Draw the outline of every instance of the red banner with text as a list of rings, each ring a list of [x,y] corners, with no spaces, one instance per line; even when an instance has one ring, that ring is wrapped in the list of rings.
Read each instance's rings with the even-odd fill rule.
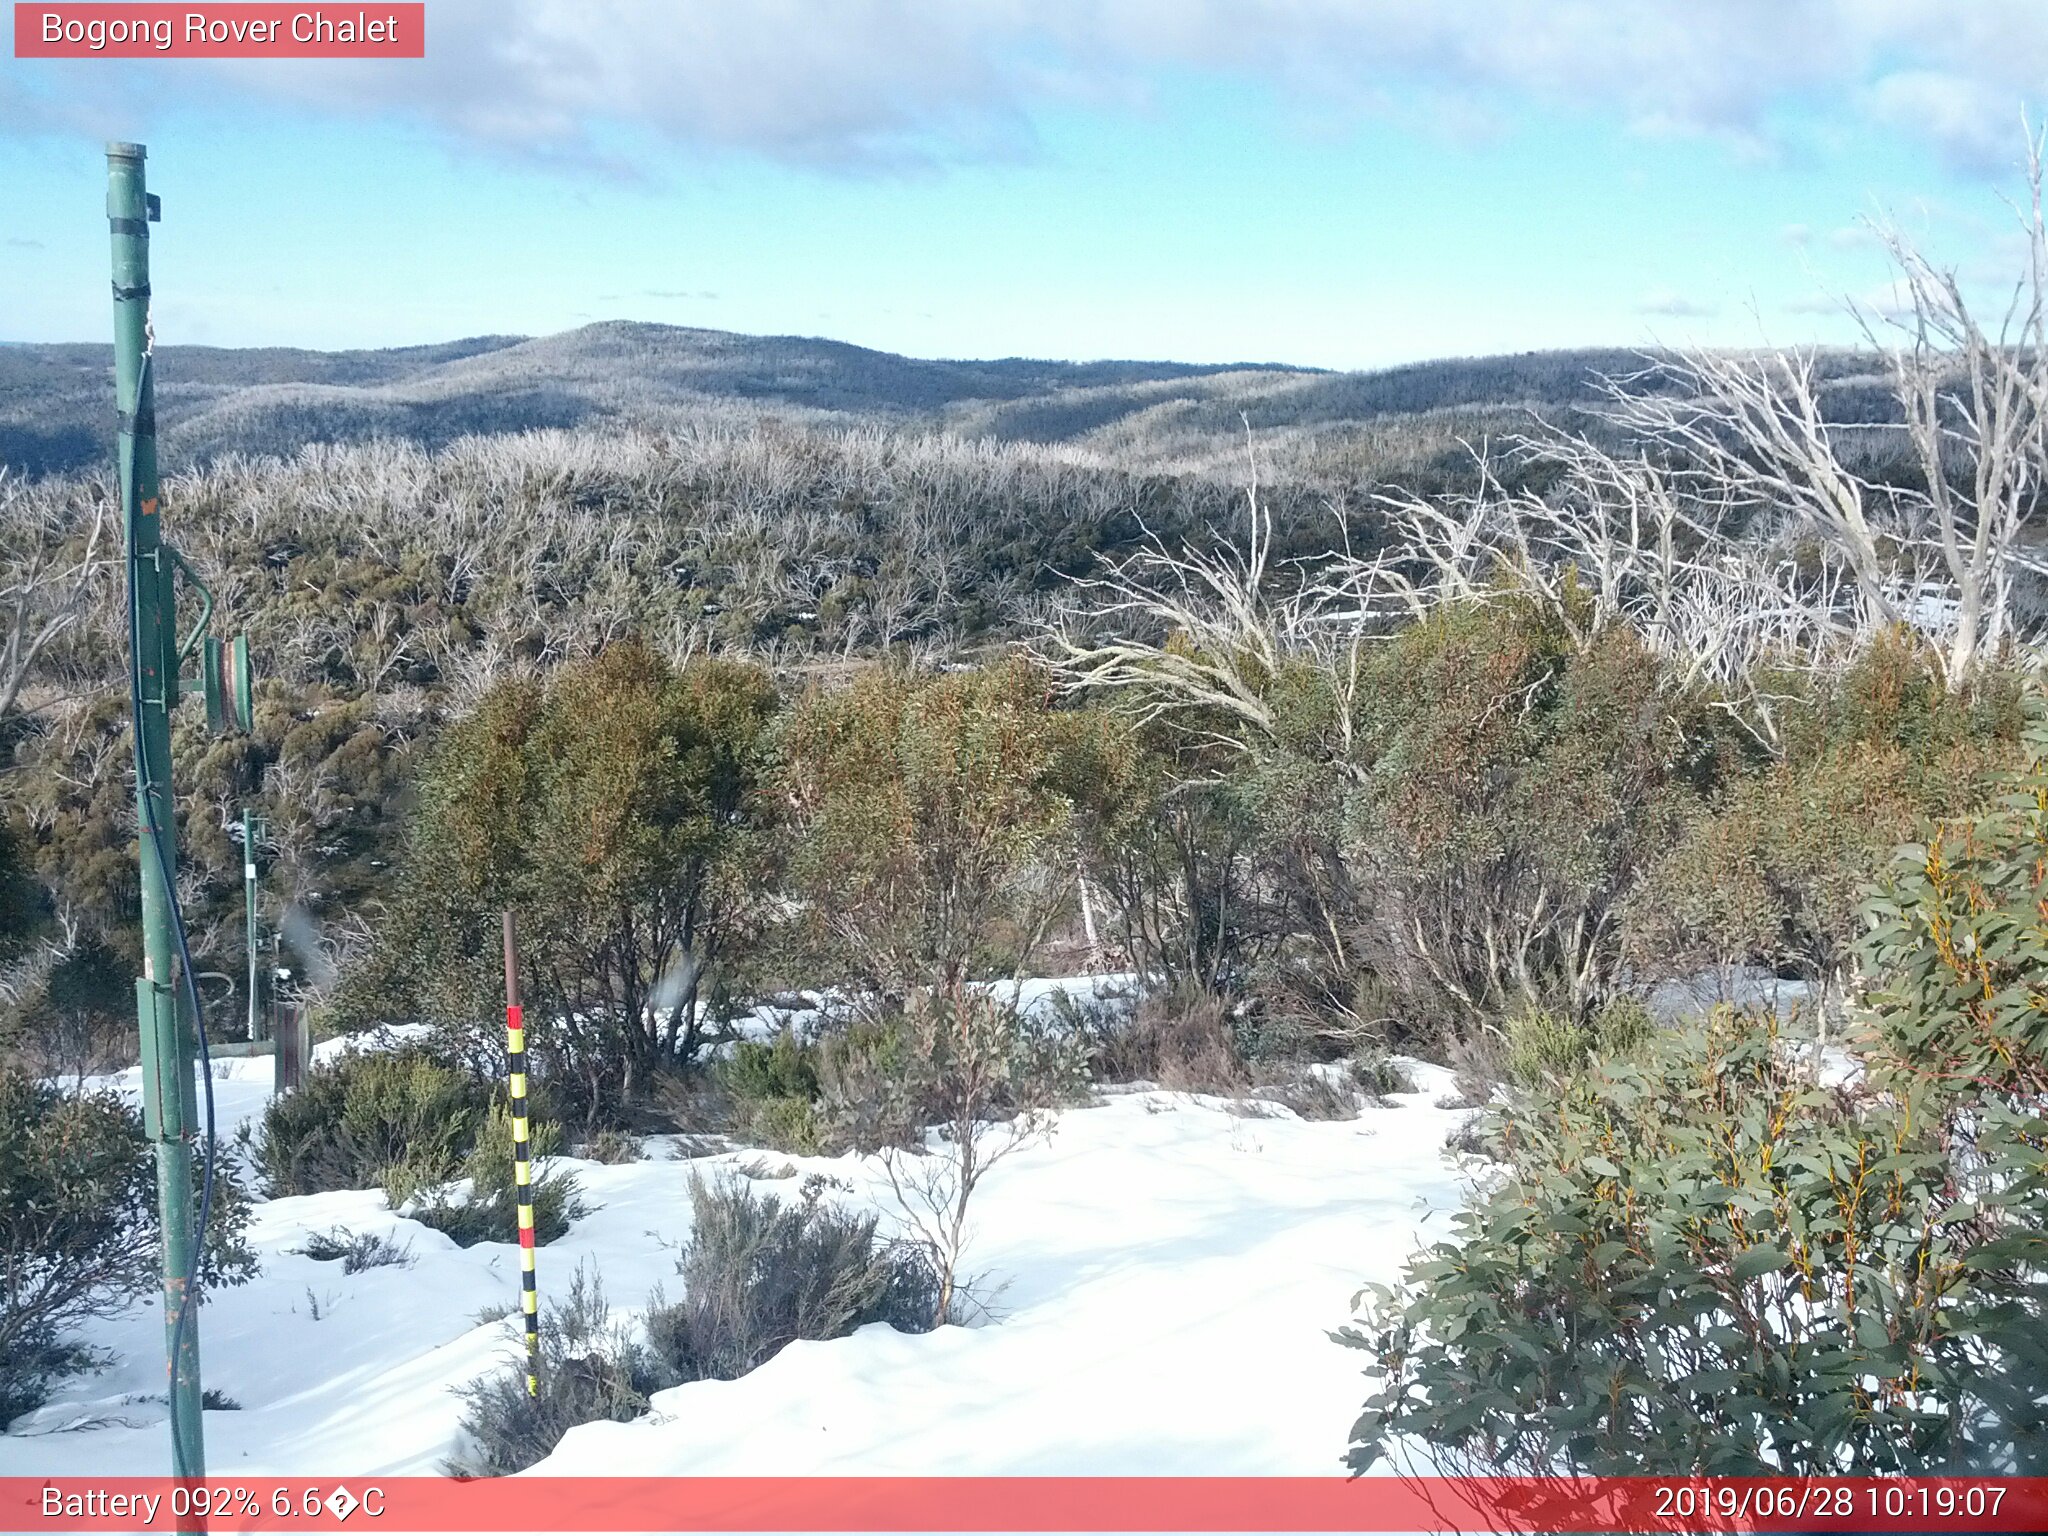
[[[1365,1532],[1479,1530],[1575,1533],[1605,1531],[1735,1532],[2048,1531],[2048,1478],[1613,1478],[1591,1479],[1044,1477],[659,1477],[577,1478],[523,1476],[469,1481],[423,1477],[311,1479],[0,1478],[0,1528],[10,1531],[171,1532],[204,1523],[209,1532],[371,1531],[376,1532],[929,1532]]]
[[[265,3],[161,4],[76,3],[14,4],[14,56],[22,58],[424,58],[426,6],[422,3],[301,5]]]

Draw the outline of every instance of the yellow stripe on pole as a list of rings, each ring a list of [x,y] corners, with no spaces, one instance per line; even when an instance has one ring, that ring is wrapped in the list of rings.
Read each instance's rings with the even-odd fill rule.
[[[527,1392],[530,1400],[538,1400],[540,1364],[538,1301],[535,1250],[538,1242],[531,1184],[525,1033],[520,995],[514,913],[508,908],[503,914],[504,967],[508,1058],[507,1069],[514,1148],[518,1232],[521,1269],[521,1299],[528,1350]]]

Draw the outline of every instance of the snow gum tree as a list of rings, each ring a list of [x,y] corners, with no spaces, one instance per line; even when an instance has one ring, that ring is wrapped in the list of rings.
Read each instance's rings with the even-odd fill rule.
[[[489,1050],[496,1024],[499,912],[509,906],[519,918],[531,1045],[559,1107],[597,1121],[624,1112],[658,1067],[691,1057],[715,1028],[715,1004],[764,919],[770,851],[762,783],[776,701],[771,679],[757,667],[701,657],[679,666],[629,641],[557,670],[543,683],[513,677],[494,687],[472,714],[449,729],[420,773],[400,893],[362,983],[340,1000],[345,1019],[366,1023],[413,1005],[469,1031],[480,1049]]]
[[[977,970],[1011,973],[1027,960],[1071,898],[1074,746],[1088,721],[1052,708],[1047,679],[1023,661],[920,678],[875,667],[841,690],[817,690],[798,704],[783,734],[778,786],[792,826],[791,889],[801,904],[809,943],[820,958],[856,983],[900,998],[919,988],[954,989]]]

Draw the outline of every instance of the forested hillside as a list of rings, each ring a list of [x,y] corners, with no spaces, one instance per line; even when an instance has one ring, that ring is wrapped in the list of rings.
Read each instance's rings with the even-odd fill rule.
[[[338,352],[164,346],[157,352],[158,409],[166,464],[187,468],[226,454],[289,455],[308,443],[346,443],[389,435],[436,448],[460,436],[550,428],[635,426],[674,431],[771,419],[788,425],[861,426],[1011,441],[1075,443],[1153,465],[1206,460],[1248,420],[1256,432],[1324,438],[1368,454],[1411,432],[1438,441],[1498,429],[1536,409],[1568,415],[1593,398],[1593,374],[1627,372],[1645,360],[1627,351],[1576,351],[1423,363],[1359,374],[1267,365],[1194,366],[1166,362],[924,361],[829,341],[608,322],[545,338],[487,337],[395,350]],[[27,475],[95,470],[111,455],[109,347],[78,344],[0,346],[0,464]]]

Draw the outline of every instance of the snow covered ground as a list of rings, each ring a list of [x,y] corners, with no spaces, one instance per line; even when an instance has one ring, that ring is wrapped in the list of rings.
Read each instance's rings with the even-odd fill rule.
[[[1062,1112],[1052,1137],[1003,1161],[979,1192],[967,1268],[1001,1289],[988,1321],[911,1337],[876,1324],[845,1340],[795,1344],[741,1381],[695,1383],[660,1394],[642,1421],[579,1427],[537,1471],[561,1474],[1338,1474],[1347,1431],[1366,1392],[1361,1355],[1329,1341],[1362,1282],[1393,1280],[1418,1244],[1444,1234],[1463,1188],[1442,1147],[1460,1114],[1433,1107],[1450,1089],[1442,1069],[1408,1062],[1417,1090],[1350,1121],[1304,1122],[1282,1108],[1254,1119],[1219,1101],[1147,1090],[1110,1093],[1100,1105]],[[518,1355],[516,1317],[480,1324],[477,1312],[516,1301],[517,1251],[510,1243],[469,1248],[387,1210],[380,1191],[287,1198],[256,1205],[250,1232],[263,1269],[249,1285],[217,1293],[200,1315],[204,1380],[241,1409],[206,1413],[208,1468],[216,1476],[430,1473],[459,1449],[460,1387]],[[835,1197],[892,1210],[878,1164],[867,1158],[809,1159],[745,1152],[683,1160],[674,1141],[652,1138],[647,1161],[626,1165],[574,1164],[592,1211],[539,1256],[541,1292],[560,1294],[578,1263],[595,1268],[619,1316],[631,1319],[657,1281],[674,1286],[672,1245],[688,1235],[690,1169],[739,1177],[797,1172],[762,1185],[794,1196],[801,1173],[819,1172],[851,1186]],[[0,1438],[0,1476],[156,1473],[165,1459],[161,1321],[153,1299],[88,1335],[119,1357],[108,1372],[75,1380]],[[308,1234],[338,1225],[409,1241],[416,1262],[352,1275],[296,1252]],[[216,1064],[223,1137],[266,1103],[269,1061]]]

